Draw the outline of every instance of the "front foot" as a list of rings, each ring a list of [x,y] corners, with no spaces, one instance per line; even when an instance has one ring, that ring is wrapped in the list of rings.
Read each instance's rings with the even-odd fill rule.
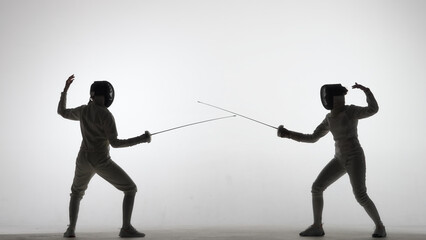
[[[145,237],[145,234],[137,231],[133,226],[128,226],[130,227],[122,228],[119,234],[119,236],[122,238],[141,238]]]
[[[64,238],[74,238],[76,237],[75,233],[75,229],[72,227],[68,227],[66,231],[63,235]]]
[[[300,236],[305,237],[320,237],[325,235],[325,233],[322,227],[322,223],[321,225],[312,225],[309,227],[304,231],[299,234]]]
[[[387,235],[386,230],[384,225],[379,225],[381,226],[376,226],[376,228],[373,234],[372,235],[373,238],[385,238]]]

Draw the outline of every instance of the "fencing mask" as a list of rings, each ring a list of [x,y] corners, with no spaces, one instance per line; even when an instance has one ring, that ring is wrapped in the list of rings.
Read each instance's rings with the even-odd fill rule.
[[[326,84],[321,87],[320,92],[321,101],[324,107],[328,110],[329,110],[333,109],[334,101],[333,103],[334,96],[345,96],[348,90],[340,84]]]
[[[90,92],[91,97],[94,96],[104,96],[105,98],[105,107],[107,107],[108,108],[112,103],[114,99],[115,93],[112,84],[107,81],[96,81],[91,85]]]

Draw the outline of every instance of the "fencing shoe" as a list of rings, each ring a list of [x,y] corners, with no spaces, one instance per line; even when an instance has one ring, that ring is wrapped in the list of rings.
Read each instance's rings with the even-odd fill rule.
[[[75,229],[72,227],[68,227],[66,231],[63,235],[64,238],[74,238],[76,237],[75,233]]]
[[[121,230],[119,234],[120,237],[125,238],[141,238],[145,237],[145,234],[137,231],[133,226],[132,226],[125,228],[121,228]]]
[[[317,237],[323,236],[325,235],[324,231],[322,227],[322,225],[318,226],[314,225],[312,225],[304,231],[299,234],[301,236],[319,236]]]
[[[385,226],[381,225],[380,226],[376,226],[376,228],[373,234],[372,235],[373,238],[385,238],[387,235],[386,231]]]

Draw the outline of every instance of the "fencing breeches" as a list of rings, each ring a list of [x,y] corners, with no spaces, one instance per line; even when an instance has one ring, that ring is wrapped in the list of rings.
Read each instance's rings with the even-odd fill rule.
[[[381,225],[381,220],[375,205],[367,194],[365,182],[366,171],[365,158],[362,150],[347,156],[343,159],[333,158],[320,173],[314,182],[312,188],[312,199],[314,219],[314,224],[322,224],[322,214],[324,202],[323,201],[323,193],[325,189],[346,173],[348,174],[356,200],[365,210],[376,225]]]

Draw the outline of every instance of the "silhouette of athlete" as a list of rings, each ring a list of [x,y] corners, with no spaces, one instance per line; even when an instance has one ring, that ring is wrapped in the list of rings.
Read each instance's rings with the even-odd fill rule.
[[[66,109],[66,98],[68,90],[75,77],[72,74],[67,80],[58,105],[58,114],[67,119],[80,121],[80,125],[82,136],[82,143],[77,158],[74,178],[71,189],[71,195],[69,207],[69,219],[70,223],[66,231],[63,236],[67,238],[74,237],[80,202],[91,179],[96,173],[118,189],[124,192],[123,207],[123,224],[119,236],[122,237],[144,237],[145,234],[137,231],[131,224],[131,219],[135,196],[137,189],[136,185],[123,169],[118,166],[111,158],[109,152],[109,145],[116,148],[132,146],[137,144],[151,141],[151,134],[147,131],[142,135],[128,139],[117,139],[118,135],[114,118],[108,109],[114,99],[114,90],[111,84],[106,81],[97,81],[92,84],[90,94],[90,100],[88,104],[76,108]]]
[[[358,140],[357,129],[358,119],[369,117],[378,112],[379,107],[370,89],[356,83],[352,88],[365,91],[368,107],[362,107],[351,105],[345,105],[345,96],[348,90],[339,84],[325,85],[321,88],[321,99],[324,107],[330,111],[322,122],[317,127],[312,134],[304,134],[288,130],[281,125],[278,129],[277,136],[287,138],[297,141],[302,142],[314,143],[331,131],[335,142],[335,156],[320,173],[312,186],[312,198],[314,222],[311,226],[304,231],[300,233],[300,236],[321,236],[325,235],[322,225],[323,197],[323,191],[330,185],[346,173],[348,173],[355,197],[359,203],[365,210],[374,222],[376,227],[372,236],[376,238],[386,237],[386,231],[375,205],[367,194],[365,182],[366,174],[365,156],[362,148]]]

